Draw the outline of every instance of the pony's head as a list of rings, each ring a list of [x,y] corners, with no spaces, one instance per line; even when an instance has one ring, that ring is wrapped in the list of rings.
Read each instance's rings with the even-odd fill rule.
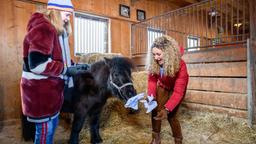
[[[105,63],[108,65],[110,73],[108,81],[108,87],[111,91],[113,95],[114,95],[125,102],[130,98],[136,95],[136,91],[133,85],[131,73],[134,66],[132,62],[129,58],[119,57],[115,57],[111,59],[105,58]]]

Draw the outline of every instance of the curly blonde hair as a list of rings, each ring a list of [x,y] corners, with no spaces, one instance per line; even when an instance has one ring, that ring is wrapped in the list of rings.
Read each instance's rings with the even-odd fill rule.
[[[181,56],[180,49],[176,40],[175,40],[171,37],[167,35],[165,35],[155,39],[154,43],[152,44],[151,49],[150,55],[148,59],[148,64],[147,69],[148,69],[150,73],[157,74],[159,74],[160,69],[160,65],[155,61],[153,57],[152,50],[153,48],[157,48],[163,51],[163,58],[164,62],[163,66],[164,70],[164,75],[174,77],[177,72],[179,71],[180,67],[180,62]]]

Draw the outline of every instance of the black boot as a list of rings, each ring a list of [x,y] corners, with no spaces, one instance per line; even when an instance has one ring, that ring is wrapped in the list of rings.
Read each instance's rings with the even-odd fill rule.
[[[152,140],[150,144],[161,144],[161,140],[160,133],[152,132]]]
[[[174,138],[175,144],[182,144],[182,138]]]

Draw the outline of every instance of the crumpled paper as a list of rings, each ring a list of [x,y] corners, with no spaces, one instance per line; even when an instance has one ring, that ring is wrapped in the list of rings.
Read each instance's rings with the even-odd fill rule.
[[[146,113],[150,113],[153,109],[157,107],[157,103],[154,99],[153,96],[147,96],[147,100],[145,99],[144,98],[144,93],[140,93],[140,94],[135,95],[137,96],[132,97],[129,99],[128,100],[125,105],[124,107],[127,108],[131,108],[135,110],[138,110],[138,102],[142,102],[144,105],[145,109],[147,109]]]

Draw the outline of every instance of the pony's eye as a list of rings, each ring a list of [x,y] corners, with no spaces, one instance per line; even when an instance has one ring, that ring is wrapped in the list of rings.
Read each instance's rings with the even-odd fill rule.
[[[118,77],[118,74],[116,73],[114,73],[114,77]]]

